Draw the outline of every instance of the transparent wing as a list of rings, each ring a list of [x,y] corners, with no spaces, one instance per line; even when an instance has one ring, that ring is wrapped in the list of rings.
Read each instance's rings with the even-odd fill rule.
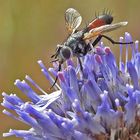
[[[66,27],[67,29],[70,34],[74,33],[74,32],[80,25],[82,21],[82,18],[78,11],[72,8],[70,8],[66,10],[65,15]]]
[[[91,30],[87,33],[85,33],[84,38],[84,40],[88,40],[89,38],[89,40],[96,36],[100,35],[101,34],[115,30],[121,27],[126,26],[128,22],[119,22],[119,23],[107,25],[105,25],[95,28]]]

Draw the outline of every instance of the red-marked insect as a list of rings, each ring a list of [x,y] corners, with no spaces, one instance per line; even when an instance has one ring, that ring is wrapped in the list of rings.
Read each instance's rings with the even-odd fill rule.
[[[61,64],[73,56],[75,56],[78,58],[80,65],[82,71],[82,65],[80,60],[80,56],[81,57],[85,55],[92,50],[92,47],[95,47],[97,44],[101,39],[102,38],[104,38],[108,40],[113,44],[131,44],[134,42],[124,42],[126,43],[121,42],[117,42],[112,39],[104,34],[113,30],[115,30],[126,25],[127,25],[128,21],[116,23],[115,24],[111,24],[113,20],[113,16],[108,12],[103,12],[103,14],[96,17],[88,26],[81,30],[77,30],[77,29],[80,25],[82,21],[82,18],[78,11],[72,8],[68,8],[65,13],[65,17],[66,27],[69,34],[68,38],[66,40],[63,44],[59,45],[57,45],[57,47],[56,51],[54,55],[52,55],[53,61],[57,61],[59,62],[59,66],[58,71],[62,70],[61,69]],[[57,80],[57,76],[56,79],[52,87],[54,86]]]

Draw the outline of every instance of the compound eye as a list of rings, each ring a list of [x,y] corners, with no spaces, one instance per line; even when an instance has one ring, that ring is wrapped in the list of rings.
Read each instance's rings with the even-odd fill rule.
[[[61,52],[60,50],[61,55],[63,58],[65,60],[70,58],[72,54],[71,49],[68,47],[65,47],[61,48]]]

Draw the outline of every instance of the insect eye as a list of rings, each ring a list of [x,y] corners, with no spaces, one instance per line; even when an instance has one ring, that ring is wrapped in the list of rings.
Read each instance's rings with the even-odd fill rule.
[[[61,48],[61,52],[60,50],[61,55],[63,58],[64,59],[69,59],[71,57],[72,53],[71,49],[68,47],[65,47]]]

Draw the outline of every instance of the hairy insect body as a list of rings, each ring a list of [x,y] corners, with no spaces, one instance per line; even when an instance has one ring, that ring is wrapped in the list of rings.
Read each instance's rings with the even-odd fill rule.
[[[104,11],[102,15],[99,15],[86,26],[87,27],[79,31],[77,31],[77,29],[80,25],[82,21],[82,18],[79,12],[76,10],[72,8],[70,8],[66,10],[65,15],[66,27],[69,34],[68,38],[65,41],[65,42],[60,45],[57,45],[57,48],[55,54],[50,57],[55,59],[51,62],[55,62],[58,61],[59,63],[58,71],[62,70],[61,69],[61,66],[65,61],[69,59],[73,56],[77,57],[79,61],[81,71],[83,70],[81,61],[79,57],[80,57],[84,56],[94,48],[99,42],[102,38],[104,38],[108,40],[113,44],[131,44],[134,42],[119,42],[115,41],[109,37],[103,34],[118,29],[121,27],[126,26],[128,22],[126,21],[113,24],[111,24],[113,20],[113,17],[110,12],[106,11]],[[56,77],[54,84],[53,83],[52,87],[54,86],[56,82],[58,77]]]
[[[77,57],[81,57],[85,55],[86,55],[89,50],[89,46],[83,39],[83,38],[85,31],[83,30],[84,31],[79,31],[75,33],[74,33],[68,37],[68,38],[64,45],[68,47],[72,50],[72,55]]]

